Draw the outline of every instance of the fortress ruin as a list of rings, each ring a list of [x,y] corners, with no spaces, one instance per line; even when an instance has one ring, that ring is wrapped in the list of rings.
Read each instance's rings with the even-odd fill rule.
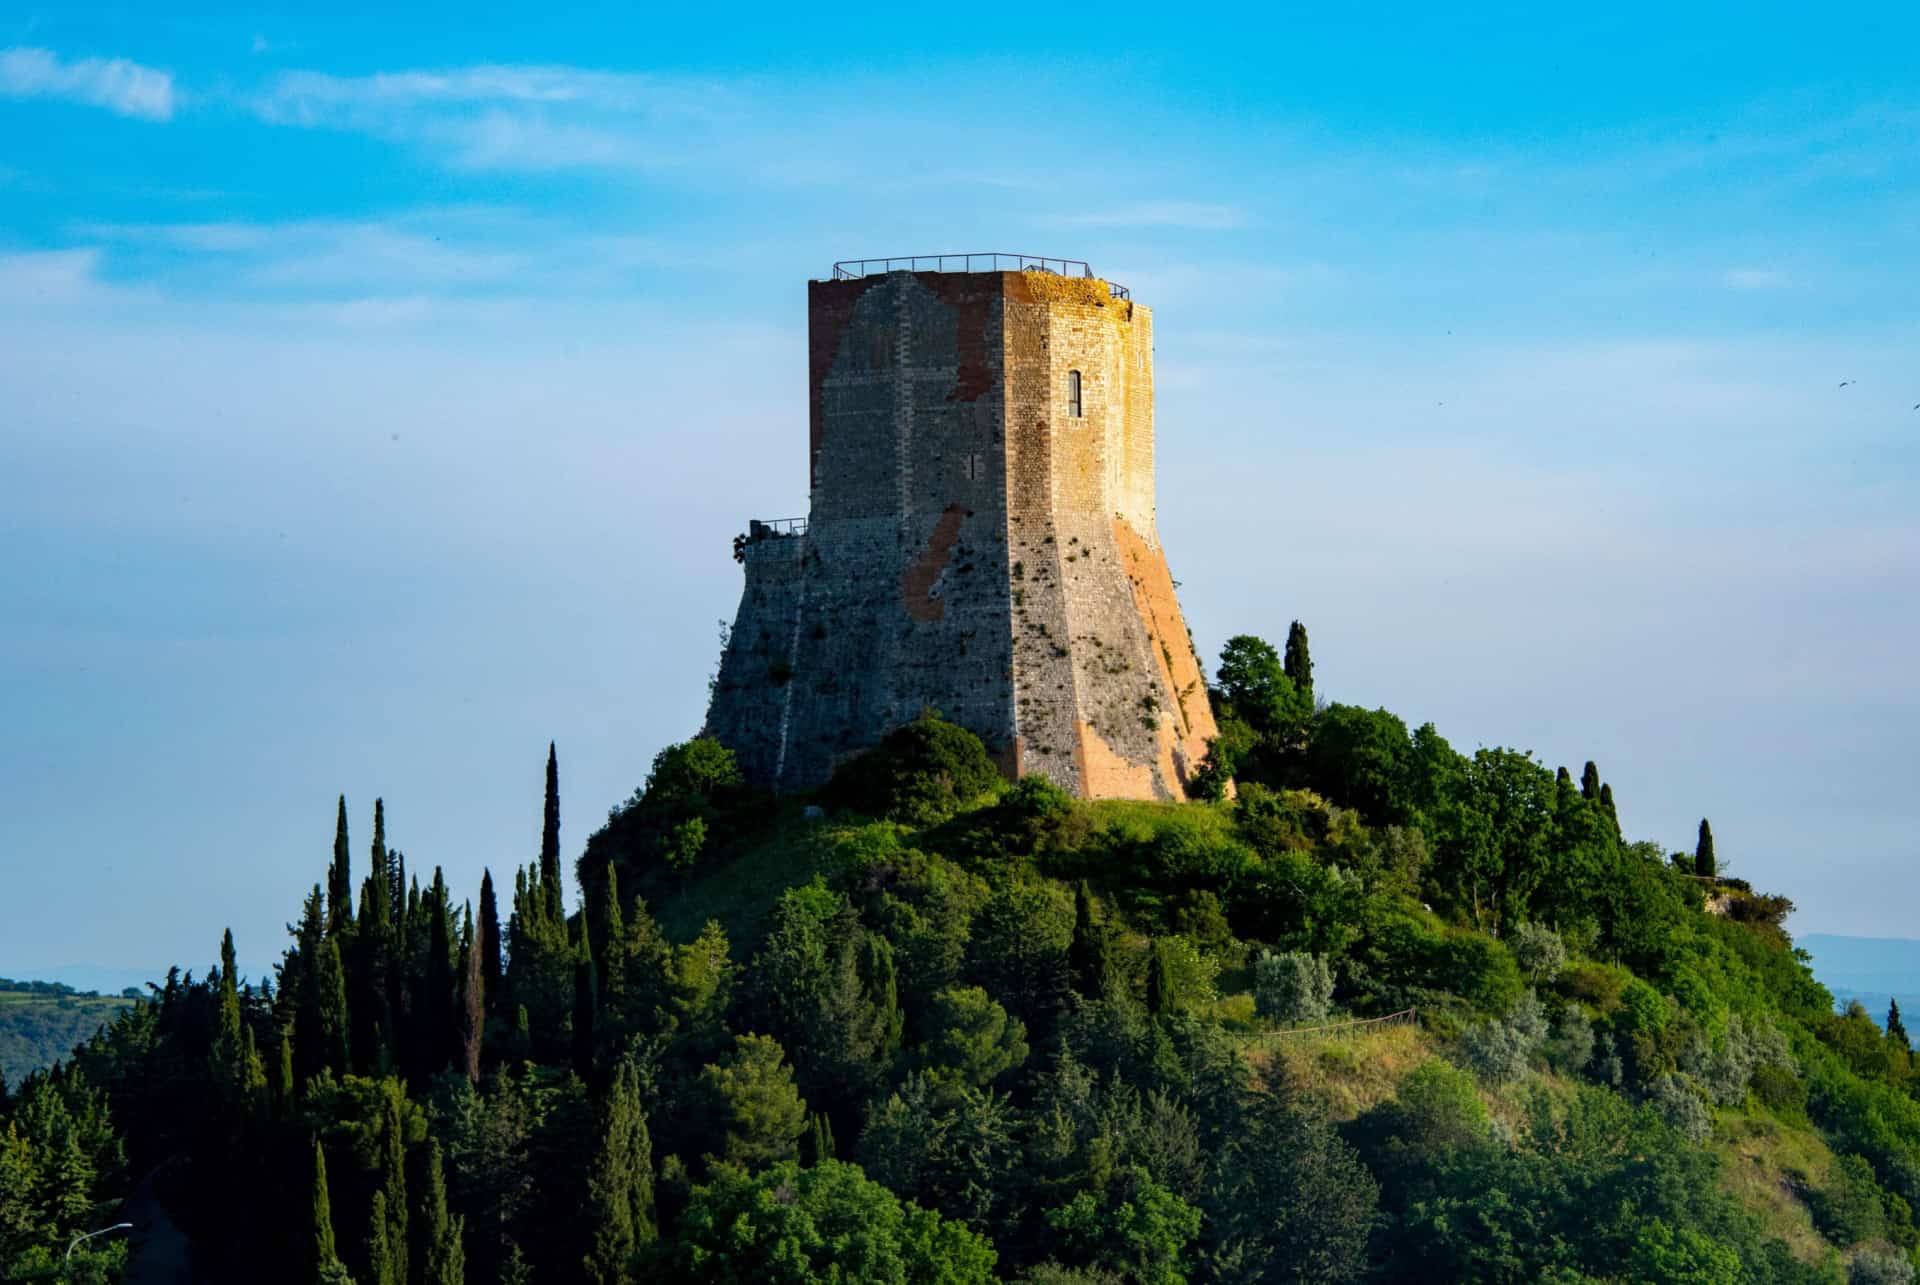
[[[1178,604],[1155,524],[1152,313],[1078,261],[984,254],[838,263],[831,279],[809,282],[810,513],[805,520],[754,521],[739,547],[746,583],[714,690],[705,730],[733,749],[749,779],[780,791],[825,783],[836,765],[930,708],[979,735],[1010,777],[1037,773],[1081,798],[1182,799],[1215,731],[1200,665]]]

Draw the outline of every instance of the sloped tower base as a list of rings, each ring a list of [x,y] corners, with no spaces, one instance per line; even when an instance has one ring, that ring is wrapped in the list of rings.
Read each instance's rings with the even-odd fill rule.
[[[744,549],[746,584],[708,715],[707,731],[734,749],[750,779],[785,791],[822,785],[839,763],[930,708],[977,733],[1011,776],[1038,773],[1078,796],[1181,799],[1215,732],[1203,680],[1154,525],[1151,315],[1103,281],[1038,272],[900,272],[810,284],[811,515],[801,530],[754,523]]]

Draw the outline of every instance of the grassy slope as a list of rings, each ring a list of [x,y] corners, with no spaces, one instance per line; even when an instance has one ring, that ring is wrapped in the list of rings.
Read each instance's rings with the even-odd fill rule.
[[[46,996],[20,992],[0,992],[0,1075],[11,1086],[27,1074],[66,1056],[76,1044],[84,1041],[122,1009],[135,1001],[119,997]]]

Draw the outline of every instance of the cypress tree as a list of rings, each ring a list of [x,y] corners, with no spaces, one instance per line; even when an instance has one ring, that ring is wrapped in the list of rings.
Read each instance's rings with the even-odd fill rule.
[[[318,1053],[318,1066],[331,1069],[338,1074],[345,1074],[351,1071],[350,1025],[345,977],[337,941],[329,939],[321,943],[319,963],[315,971]]]
[[[1902,1050],[1911,1051],[1910,1041],[1902,1021],[1897,999],[1891,999],[1885,1025],[1885,1033],[1888,1038],[1896,1041]]]
[[[404,897],[406,882],[403,854],[385,846],[384,809],[382,800],[377,798],[375,812],[375,843],[384,850],[381,868],[388,880],[389,916],[397,929],[404,906]]]
[[[897,967],[890,941],[878,933],[867,932],[861,935],[858,969],[867,1001],[871,1005],[878,1040],[874,1055],[882,1059],[890,1059],[899,1046],[904,1026],[904,1016],[899,1006]]]
[[[602,999],[621,988],[624,978],[621,962],[626,949],[627,936],[619,900],[616,876],[613,863],[609,861],[599,900],[600,953],[598,977]]]
[[[389,1073],[394,1063],[388,1035],[393,1028],[392,973],[393,938],[387,876],[383,870],[370,875],[363,881],[358,923],[351,945],[349,976],[349,998],[355,1023],[354,1046],[360,1068],[364,1074],[379,1076]]]
[[[564,909],[561,880],[559,791],[556,746],[550,742],[546,773],[544,813],[539,869],[541,885],[547,899],[548,915],[556,921],[564,917]]]
[[[336,826],[332,862],[329,868],[327,892],[327,930],[330,935],[351,932],[353,913],[347,814],[344,794],[338,798]]]
[[[270,1102],[268,1077],[264,1059],[259,1051],[253,1027],[246,1027],[243,1033],[240,1066],[240,1087],[243,1101],[249,1112],[260,1113]]]
[[[1613,794],[1610,784],[1604,783],[1600,786],[1599,803],[1602,809],[1613,823],[1617,835],[1619,828],[1618,818]]]
[[[1283,670],[1298,692],[1310,702],[1313,688],[1312,671],[1307,631],[1301,621],[1295,620],[1291,623],[1284,651]]]
[[[421,1070],[428,1076],[438,1073],[457,1059],[455,952],[447,891],[442,870],[437,866],[426,899],[429,930],[425,965],[422,982],[422,999],[417,1015],[422,1025],[423,1041]]]
[[[309,1251],[314,1280],[318,1280],[322,1271],[338,1261],[331,1212],[325,1156],[320,1141],[316,1138],[314,1145]]]
[[[295,1089],[294,1062],[291,1031],[281,1027],[275,1045],[275,1066],[271,1081],[272,1093],[276,1114],[283,1117],[291,1113]]]
[[[320,887],[316,883],[304,901],[301,921],[295,932],[295,945],[283,969],[282,1004],[291,1015],[296,1083],[302,1084],[323,1066],[323,1046],[320,1024],[321,1007],[320,958],[324,929],[323,899]]]
[[[1108,933],[1093,919],[1093,899],[1087,882],[1082,880],[1076,888],[1074,929],[1069,951],[1069,964],[1075,989],[1090,1000],[1100,998],[1107,992],[1113,967]]]
[[[502,963],[500,922],[495,891],[489,870],[484,870],[480,894],[480,912],[477,926],[484,993],[488,1012],[498,1012],[502,992],[503,970]]]
[[[382,1204],[386,1217],[384,1240],[389,1272],[394,1285],[404,1285],[408,1280],[408,1228],[407,1187],[405,1171],[405,1124],[402,1106],[404,1095],[398,1085],[388,1081],[383,1115],[382,1164]]]
[[[830,1120],[823,1113],[809,1113],[808,1131],[803,1140],[803,1160],[810,1167],[817,1166],[823,1162],[836,1159],[835,1144]]]
[[[1157,941],[1152,948],[1146,983],[1146,1007],[1150,1015],[1159,1016],[1169,1013],[1175,1005],[1175,986],[1169,957],[1164,947]]]
[[[638,1067],[631,1051],[623,1055],[613,1072],[605,1106],[599,1143],[588,1173],[588,1220],[594,1231],[584,1265],[588,1279],[599,1285],[627,1285],[636,1280],[633,1261],[638,1247],[654,1239],[651,1145],[641,1098]]]
[[[421,1285],[464,1285],[464,1253],[463,1244],[464,1218],[449,1215],[440,1145],[437,1139],[429,1138],[425,1152],[421,1208],[419,1253],[423,1262]]]
[[[1599,802],[1602,786],[1596,763],[1590,760],[1585,763],[1581,781],[1581,793],[1583,798],[1591,802]]]
[[[242,1019],[238,990],[236,955],[231,931],[228,927],[223,936],[219,974],[219,1004],[216,1029],[210,1058],[216,1093],[231,1097],[243,1092],[246,1069],[242,1043]]]
[[[1697,842],[1694,860],[1694,874],[1711,878],[1717,875],[1717,865],[1711,828],[1707,819],[1703,817],[1699,825]]]
[[[531,1060],[533,1056],[533,1044],[529,1011],[525,1004],[519,1004],[516,1011],[514,1033],[512,1040],[512,1055],[514,1060],[522,1062]]]
[[[407,1285],[404,1276],[396,1276],[393,1271],[395,1266],[388,1238],[389,1230],[385,1191],[376,1190],[372,1196],[367,1255],[371,1277],[369,1285]]]
[[[598,990],[595,966],[586,915],[579,916],[580,934],[574,969],[574,994],[572,1032],[574,1065],[577,1073],[584,1079],[591,1079],[596,1036],[595,1023]]]
[[[463,949],[460,974],[459,1025],[459,1066],[470,1081],[477,1083],[479,1078],[485,1019],[484,977],[480,959],[481,952],[477,942]]]

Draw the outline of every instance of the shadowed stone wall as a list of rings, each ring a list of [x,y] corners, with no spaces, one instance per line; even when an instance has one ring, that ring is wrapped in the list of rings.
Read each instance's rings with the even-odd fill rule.
[[[1151,321],[1147,310],[1113,297],[1107,283],[1034,272],[900,273],[809,284],[811,520],[804,536],[757,532],[745,549],[746,587],[709,708],[708,731],[736,750],[750,778],[785,790],[820,785],[839,762],[929,708],[978,733],[1011,776],[1034,771],[1085,797],[1180,798],[1214,731],[1199,671],[1154,529]],[[1071,414],[1069,380],[1080,372],[1081,415]]]

